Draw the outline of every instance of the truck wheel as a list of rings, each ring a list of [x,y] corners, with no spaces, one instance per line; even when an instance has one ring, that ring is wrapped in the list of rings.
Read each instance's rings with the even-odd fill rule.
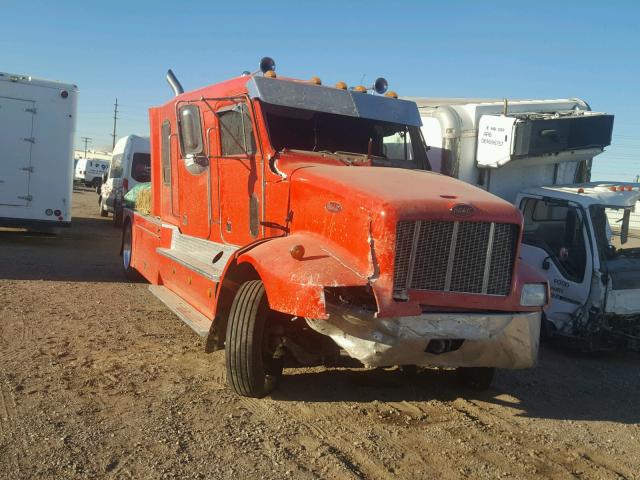
[[[123,220],[123,213],[122,209],[115,205],[113,215],[114,228],[119,228],[122,226]]]
[[[123,270],[126,277],[131,280],[135,281],[140,279],[140,274],[133,268],[131,264],[132,256],[132,230],[131,223],[127,223],[126,227],[124,229],[123,233],[122,252]]]
[[[486,390],[490,387],[494,377],[495,369],[488,367],[461,367],[455,370],[461,384],[466,387],[478,390]]]
[[[258,398],[265,396],[276,387],[282,374],[282,361],[273,357],[270,346],[267,321],[270,311],[262,280],[252,280],[241,285],[233,301],[229,317],[225,342],[227,381],[230,387],[239,395]]]
[[[108,211],[103,204],[102,200],[101,198],[99,202],[100,212],[100,216],[103,217],[108,217]]]

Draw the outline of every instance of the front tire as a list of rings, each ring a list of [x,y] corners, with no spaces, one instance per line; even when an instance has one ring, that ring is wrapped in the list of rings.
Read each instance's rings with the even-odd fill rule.
[[[122,226],[123,220],[123,212],[122,208],[117,205],[114,205],[113,219],[114,225],[113,223],[114,228],[119,228]]]
[[[99,202],[100,212],[100,216],[103,217],[108,217],[108,211],[102,201],[102,198],[100,198]]]
[[[236,393],[243,396],[259,398],[263,397],[272,391],[278,385],[282,372],[282,359],[276,359],[271,351],[268,332],[269,328],[267,321],[270,311],[263,283],[259,280],[252,280],[241,285],[233,301],[228,321],[225,346],[226,358],[227,383]]]

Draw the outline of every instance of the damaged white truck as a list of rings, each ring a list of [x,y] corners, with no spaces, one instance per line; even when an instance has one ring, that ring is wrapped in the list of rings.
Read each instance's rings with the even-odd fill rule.
[[[612,142],[613,115],[592,112],[587,103],[580,99],[504,101],[500,100],[438,99],[413,98],[419,106],[423,123],[422,132],[430,148],[429,159],[434,170],[478,186],[519,206],[524,218],[524,231],[521,259],[548,279],[552,297],[543,317],[543,334],[585,351],[605,350],[621,348],[640,350],[640,248],[629,248],[629,220],[640,197],[640,183],[589,182],[593,158]]]

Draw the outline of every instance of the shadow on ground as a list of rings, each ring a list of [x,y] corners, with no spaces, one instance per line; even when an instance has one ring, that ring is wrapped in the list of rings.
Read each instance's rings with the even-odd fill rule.
[[[316,373],[299,373],[294,369],[288,370],[279,389],[271,395],[277,401],[329,402],[414,401],[451,401],[461,398],[513,409],[513,414],[531,418],[591,421],[606,421],[629,424],[640,423],[640,406],[637,401],[640,396],[640,355],[631,353],[590,356],[574,354],[543,346],[540,356],[540,365],[534,369],[517,371],[499,370],[492,386],[488,391],[480,392],[461,387],[454,371],[424,370],[414,376],[408,376],[396,369],[354,370],[329,370]]]

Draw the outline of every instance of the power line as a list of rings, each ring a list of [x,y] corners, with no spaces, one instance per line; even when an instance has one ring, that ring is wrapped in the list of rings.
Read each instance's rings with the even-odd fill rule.
[[[85,160],[87,157],[87,153],[88,147],[87,149],[88,143],[89,143],[93,140],[92,139],[91,137],[81,137],[81,138],[84,142],[84,156]]]
[[[112,149],[115,148],[116,136],[116,128],[117,122],[118,116],[117,118],[118,108],[118,102],[117,98],[116,98],[114,106],[114,114],[113,118],[114,122],[113,124],[112,145]]]

